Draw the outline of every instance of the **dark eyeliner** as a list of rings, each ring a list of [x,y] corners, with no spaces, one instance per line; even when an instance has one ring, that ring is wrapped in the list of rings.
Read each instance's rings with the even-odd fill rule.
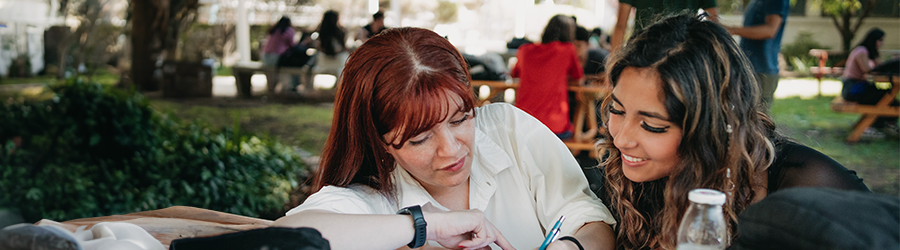
[[[625,113],[624,111],[619,110],[615,109],[613,104],[610,104],[609,107],[609,112],[616,115],[621,115]]]
[[[666,126],[661,128],[653,127],[648,125],[642,121],[641,123],[641,127],[649,132],[654,133],[663,133],[668,131],[666,130],[670,127],[668,126]]]

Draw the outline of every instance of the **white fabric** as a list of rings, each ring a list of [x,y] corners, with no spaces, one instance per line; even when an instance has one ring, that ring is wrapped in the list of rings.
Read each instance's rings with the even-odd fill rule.
[[[559,236],[571,235],[586,222],[603,221],[612,226],[616,223],[604,204],[590,191],[588,183],[579,166],[563,143],[545,126],[536,119],[515,107],[504,102],[477,108],[475,112],[475,148],[470,181],[470,208],[482,210],[486,216],[517,249],[533,249],[539,247],[546,233],[561,215],[566,215]],[[288,216],[304,210],[316,209],[349,214],[393,214],[404,206],[422,205],[423,209],[433,211],[448,210],[433,199],[404,169],[397,167],[393,174],[397,201],[379,194],[376,190],[361,184],[353,184],[347,187],[327,186],[311,196],[301,205],[287,212]],[[437,246],[433,241],[428,243]]]

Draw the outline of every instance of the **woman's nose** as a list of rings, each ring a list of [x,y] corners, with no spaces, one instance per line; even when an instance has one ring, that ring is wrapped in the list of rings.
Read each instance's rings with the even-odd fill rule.
[[[460,149],[461,143],[457,141],[452,131],[449,128],[445,127],[439,130],[437,134],[436,138],[439,144],[437,150],[437,155],[444,157],[455,157]]]
[[[617,129],[617,133],[612,135],[613,137],[613,143],[616,147],[621,149],[624,148],[632,148],[637,146],[636,137],[633,133],[635,132],[628,124],[623,124]]]

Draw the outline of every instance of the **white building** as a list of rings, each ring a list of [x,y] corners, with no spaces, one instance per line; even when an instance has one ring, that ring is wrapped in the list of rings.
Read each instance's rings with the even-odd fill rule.
[[[7,76],[12,61],[22,55],[27,55],[31,70],[31,75],[43,70],[44,62],[44,45],[43,38],[44,30],[51,26],[63,23],[62,19],[57,16],[58,2],[43,0],[0,0],[0,76]]]

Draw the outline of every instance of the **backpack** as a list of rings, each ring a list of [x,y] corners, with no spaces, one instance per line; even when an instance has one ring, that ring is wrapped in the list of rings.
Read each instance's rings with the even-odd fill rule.
[[[279,56],[277,67],[301,67],[307,64],[310,58],[310,57],[306,52],[308,47],[301,43],[291,47]]]

